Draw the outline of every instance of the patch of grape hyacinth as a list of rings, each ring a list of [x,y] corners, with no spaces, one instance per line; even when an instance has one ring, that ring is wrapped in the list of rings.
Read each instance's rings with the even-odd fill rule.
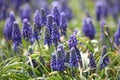
[[[42,27],[46,25],[46,16],[47,16],[44,8],[41,8],[41,25]]]
[[[119,18],[118,24],[118,28],[115,33],[114,36],[114,41],[117,46],[119,46],[120,44],[120,20]]]
[[[56,5],[53,9],[52,13],[54,18],[54,20],[57,24],[58,27],[60,23],[60,12],[57,6]]]
[[[101,69],[105,67],[110,63],[107,53],[107,47],[105,46],[103,46],[103,50],[100,58],[101,60],[100,67]]]
[[[52,34],[52,24],[54,21],[52,13],[51,15],[50,13],[47,17],[46,26],[49,30],[50,34]]]
[[[60,40],[60,36],[57,24],[55,23],[57,22],[53,22],[52,25],[52,35],[51,33],[52,42],[55,44],[56,48]]]
[[[57,59],[56,53],[52,53],[50,65],[52,70],[55,71],[57,70],[56,63],[56,57]]]
[[[22,22],[24,19],[25,18],[29,19],[27,20],[30,21],[31,17],[31,9],[30,5],[26,3],[27,4],[22,5],[20,9],[20,17]]]
[[[72,68],[77,68],[78,66],[78,61],[76,52],[74,47],[73,46],[70,50],[70,56],[69,63]]]
[[[13,11],[11,11],[9,16],[6,21],[5,24],[3,32],[6,39],[7,40],[11,40],[12,38],[13,25],[13,23],[15,20],[15,16]]]
[[[46,46],[46,43],[49,47],[50,46],[52,45],[52,41],[50,32],[49,28],[46,27],[45,34],[44,43]]]
[[[41,22],[41,15],[39,11],[40,10],[36,10],[34,16],[34,22],[36,26],[40,33],[41,27],[42,29]]]
[[[96,32],[96,31],[91,18],[88,17],[84,19],[83,22],[82,27],[82,31],[86,37],[91,38],[89,39],[94,39]]]
[[[33,33],[31,25],[30,24],[30,23],[26,17],[23,21],[22,31],[22,35],[23,37],[26,41],[30,41],[30,43],[33,35],[32,31]]]
[[[78,43],[78,41],[76,37],[76,34],[74,32],[70,37],[68,41],[69,48],[73,48],[72,47],[76,48]]]
[[[89,64],[90,68],[96,68],[96,65],[94,57],[92,53],[90,51],[89,56]]]
[[[60,17],[60,27],[61,35],[66,35],[67,27],[68,25],[66,16],[64,12],[61,12]]]
[[[22,47],[22,37],[20,31],[19,26],[17,21],[14,21],[13,26],[14,24],[12,34],[12,38],[14,49],[15,52],[19,52],[19,47]]]
[[[58,71],[64,71],[65,68],[64,63],[64,59],[61,57],[63,57],[62,54],[63,54],[60,48],[58,48],[56,52],[57,56],[56,61],[56,66]]]

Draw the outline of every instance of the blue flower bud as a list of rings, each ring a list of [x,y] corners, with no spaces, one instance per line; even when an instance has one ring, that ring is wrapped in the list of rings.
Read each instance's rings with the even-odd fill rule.
[[[89,56],[89,64],[90,68],[96,68],[96,65],[94,57],[92,53],[90,51]]]
[[[41,25],[42,27],[46,25],[46,15],[47,15],[44,8],[41,8]]]

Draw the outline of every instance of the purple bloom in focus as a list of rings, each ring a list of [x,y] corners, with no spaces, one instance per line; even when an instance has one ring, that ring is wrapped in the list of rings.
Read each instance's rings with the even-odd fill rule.
[[[76,48],[78,43],[78,40],[76,38],[76,34],[74,32],[70,37],[68,41],[69,48],[73,48],[72,47]]]
[[[41,26],[41,16],[39,10],[36,10],[34,16],[34,22],[38,30],[40,31],[42,27]]]
[[[64,12],[63,11],[60,15],[60,27],[61,35],[66,35],[67,27],[68,25],[66,16]]]
[[[13,23],[15,20],[15,16],[13,11],[11,11],[10,14],[5,23],[4,30],[3,32],[6,39],[7,40],[11,40],[12,38],[13,25]]]
[[[30,5],[26,3],[26,4],[23,5],[20,9],[20,17],[22,22],[24,18],[27,18],[29,22],[31,18],[31,9]]]
[[[120,44],[120,19],[118,22],[118,28],[114,35],[114,41],[117,46],[119,46]]]
[[[32,28],[29,21],[27,21],[29,20],[25,18],[23,21],[22,31],[22,35],[25,40],[27,41],[31,40],[32,37],[30,36],[34,35],[32,33]]]
[[[56,57],[57,59],[56,53],[52,53],[50,65],[53,71],[56,71],[57,70],[56,63]]]
[[[22,47],[22,38],[18,24],[15,20],[13,24],[14,25],[13,28],[12,34],[12,38],[14,49],[15,52],[19,52],[19,47]]]
[[[52,45],[52,41],[50,32],[49,28],[46,27],[45,33],[44,44],[48,44],[46,45],[51,46]]]
[[[75,51],[75,48],[73,46],[70,50],[70,58],[69,62],[71,67],[76,68],[78,67],[78,62],[77,55]]]
[[[92,22],[91,18],[85,18],[83,22],[82,29],[82,31],[86,37],[89,37],[90,39],[94,39],[96,32],[95,28]]]
[[[42,27],[46,25],[46,13],[44,8],[41,8],[41,25]]]
[[[60,23],[60,13],[59,9],[55,6],[53,9],[53,12],[52,13],[54,17],[54,20],[57,24],[58,27]]]
[[[64,63],[64,59],[61,57],[63,57],[62,54],[63,54],[60,48],[58,48],[56,53],[57,53],[56,66],[58,71],[64,71],[65,68]]]
[[[96,65],[94,57],[92,53],[90,51],[89,56],[89,64],[90,68],[96,68]]]
[[[100,58],[101,59],[100,68],[103,68],[107,66],[110,62],[107,54],[107,47],[105,46],[103,46],[103,50]]]
[[[46,26],[49,30],[51,36],[52,32],[52,24],[54,21],[52,13],[51,15],[50,13],[47,17]]]
[[[60,36],[57,24],[54,22],[52,24],[52,32],[51,36],[52,40],[55,45],[56,46],[57,46],[59,41],[60,41]]]

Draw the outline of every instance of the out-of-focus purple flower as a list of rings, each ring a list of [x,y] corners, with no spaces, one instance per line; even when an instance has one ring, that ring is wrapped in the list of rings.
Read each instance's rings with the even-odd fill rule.
[[[66,16],[64,12],[63,11],[60,15],[60,27],[61,35],[66,35],[67,26],[68,26],[67,20]]]
[[[20,9],[20,17],[22,22],[24,18],[27,18],[29,22],[31,18],[31,9],[30,5],[26,3],[26,4],[23,5]]]
[[[52,53],[50,65],[53,71],[56,71],[57,70],[56,63],[56,57],[57,59],[56,53]]]
[[[76,34],[74,32],[70,37],[68,41],[69,48],[73,48],[72,47],[76,48],[78,43],[78,40],[76,38]]]
[[[80,62],[81,59],[81,55],[80,52],[78,48],[75,49],[75,50],[77,57],[77,58]]]
[[[61,10],[61,6],[60,1],[53,1],[51,4],[52,8],[56,7],[60,10]]]
[[[52,13],[51,15],[50,13],[47,17],[46,26],[49,30],[51,36],[52,32],[52,24],[54,21]]]
[[[107,47],[105,46],[103,46],[103,50],[100,58],[101,59],[100,68],[103,68],[107,66],[110,62],[107,54]]]
[[[90,68],[96,68],[96,65],[94,57],[92,53],[90,51],[89,56],[89,64]]]
[[[36,26],[37,25],[34,25],[33,34],[34,40],[38,40],[37,41],[40,39],[40,35],[39,31]]]
[[[58,71],[64,71],[65,68],[64,63],[64,59],[62,58],[63,56],[62,57],[62,52],[60,48],[58,48],[56,53],[57,53],[56,66]]]
[[[78,67],[78,62],[77,55],[75,51],[75,48],[73,46],[70,50],[70,58],[69,62],[71,67],[76,68]]]
[[[41,16],[39,10],[36,10],[34,16],[34,22],[38,30],[40,31],[42,27],[41,24]]]
[[[26,17],[23,21],[22,31],[22,35],[25,40],[27,41],[31,40],[32,37],[30,37],[34,34],[32,32],[32,28],[30,24],[30,23]]]
[[[46,27],[45,33],[44,44],[48,44],[46,45],[51,46],[52,45],[52,41],[50,32],[49,28]]]
[[[12,38],[13,25],[13,23],[15,20],[15,16],[13,11],[11,11],[10,14],[5,23],[4,30],[3,32],[6,39],[7,40],[11,40]]]
[[[94,39],[96,32],[95,28],[92,22],[91,18],[85,18],[83,22],[82,29],[82,31],[86,37],[89,37],[90,39]]]
[[[41,25],[42,27],[46,25],[46,13],[44,8],[41,8]]]
[[[73,14],[71,9],[69,7],[66,1],[62,1],[61,4],[62,5],[61,10],[62,11],[66,14],[67,19],[70,20],[73,18]]]
[[[114,41],[117,46],[119,46],[120,44],[120,19],[118,22],[118,28],[114,35]]]
[[[65,62],[68,63],[69,63],[70,59],[70,52],[66,52],[65,57]]]
[[[55,45],[56,46],[57,46],[59,41],[60,41],[60,36],[57,24],[55,23],[57,22],[53,22],[52,25],[52,32],[51,36],[52,40]]]
[[[12,38],[14,49],[15,52],[19,52],[19,47],[22,47],[22,38],[19,27],[17,21],[14,21],[13,26],[14,24],[12,34]]]
[[[58,27],[60,23],[60,12],[58,8],[57,7],[56,5],[53,9],[52,13],[54,18],[54,20],[57,24]]]

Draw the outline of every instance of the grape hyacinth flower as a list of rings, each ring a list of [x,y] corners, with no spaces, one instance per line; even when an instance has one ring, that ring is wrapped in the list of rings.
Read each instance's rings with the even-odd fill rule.
[[[53,22],[52,25],[52,34],[51,35],[52,41],[55,45],[57,48],[58,43],[60,40],[60,36],[57,24],[55,23],[57,22]]]
[[[24,18],[27,18],[29,22],[31,18],[31,9],[30,5],[26,3],[26,4],[23,5],[20,9],[20,17],[22,22]]]
[[[101,60],[100,67],[101,69],[105,67],[109,64],[109,59],[107,53],[107,47],[105,46],[103,46],[103,50],[100,58]]]
[[[65,62],[68,63],[69,63],[70,56],[70,52],[66,52],[65,57]]]
[[[60,15],[60,27],[61,35],[66,35],[67,26],[68,26],[67,20],[66,16],[64,12],[63,11]]]
[[[44,8],[41,8],[41,25],[42,27],[46,25],[46,13]]]
[[[114,41],[117,46],[119,46],[120,44],[120,19],[118,22],[118,28],[114,35]]]
[[[64,63],[64,59],[61,57],[63,57],[62,54],[63,54],[60,48],[58,48],[56,54],[57,52],[56,64],[57,70],[60,71],[64,71],[65,68]]]
[[[83,22],[82,28],[82,32],[83,32],[85,36],[91,39],[94,39],[96,32],[95,28],[92,22],[91,18],[85,18]]]
[[[34,22],[38,30],[40,31],[42,27],[41,26],[41,16],[39,10],[36,10],[34,16]]]
[[[48,44],[46,45],[51,46],[52,45],[52,41],[50,32],[49,28],[46,27],[45,33],[44,44]]]
[[[54,20],[57,24],[58,27],[60,23],[60,12],[58,8],[57,7],[56,5],[53,9],[53,12],[52,13],[54,17]]]
[[[77,55],[75,51],[75,48],[73,46],[70,50],[70,58],[69,62],[71,67],[73,68],[77,68],[78,66],[78,62]]]
[[[56,57],[57,59],[56,53],[52,53],[50,65],[53,71],[56,71],[57,70],[56,63]]]
[[[76,38],[76,34],[74,32],[70,37],[68,41],[69,48],[71,49],[72,47],[76,48],[78,43],[78,40]]]
[[[11,11],[10,14],[5,23],[4,30],[3,32],[6,39],[7,40],[11,40],[12,38],[13,25],[13,23],[15,20],[15,16],[13,11]]]
[[[14,21],[13,26],[14,24],[12,34],[12,38],[14,49],[15,52],[19,52],[19,47],[22,47],[22,38],[19,27],[17,21]]]
[[[96,65],[94,57],[92,53],[90,51],[89,56],[89,64],[90,68],[96,68]]]
[[[33,34],[34,41],[35,40],[39,41],[38,40],[40,39],[40,35],[39,31],[34,23]]]
[[[46,26],[49,30],[51,36],[52,32],[51,34],[52,30],[52,24],[54,21],[52,13],[51,15],[50,13],[47,17]]]
[[[30,41],[30,43],[33,35],[32,31],[33,33],[31,25],[30,24],[30,23],[26,17],[23,21],[22,31],[22,35],[23,37],[26,41]]]

